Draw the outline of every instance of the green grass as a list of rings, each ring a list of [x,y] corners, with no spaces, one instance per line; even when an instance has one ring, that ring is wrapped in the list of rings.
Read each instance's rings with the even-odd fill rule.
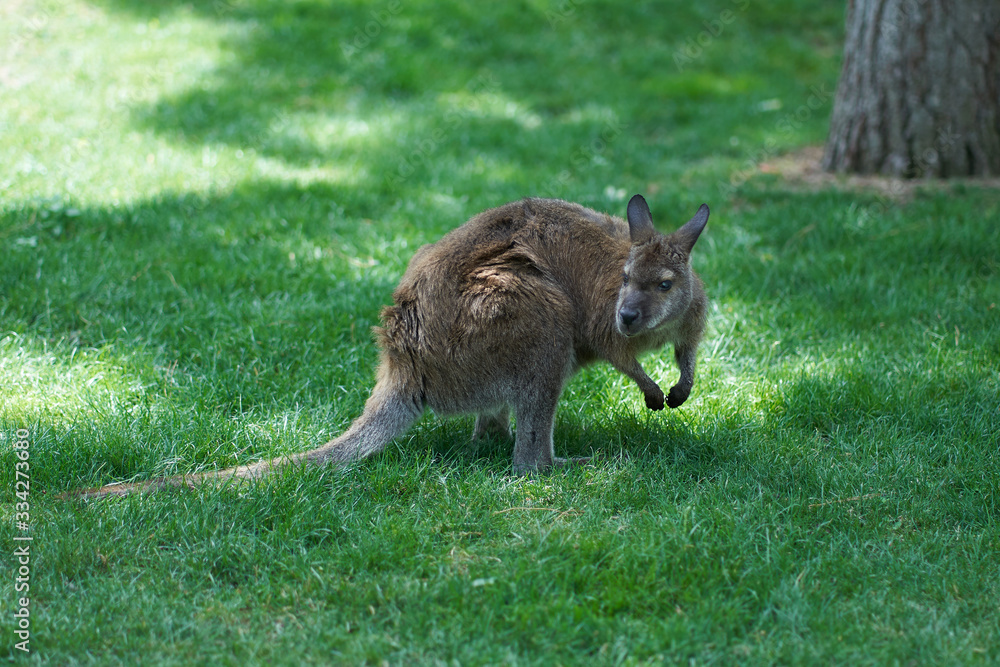
[[[800,187],[759,169],[760,162],[823,141],[838,72],[843,6],[822,2],[513,2],[494,5],[408,0],[382,3],[238,0],[211,3],[23,0],[0,7],[0,235],[0,471],[4,559],[0,655],[14,657],[16,549],[14,440],[26,428],[30,445],[31,664],[988,664],[1000,662],[1000,229],[1000,195],[974,182],[921,189],[905,200],[831,186]],[[555,430],[560,455],[597,453],[594,465],[526,479],[510,476],[510,449],[498,443],[473,457],[465,450],[472,420],[426,418],[381,454],[348,470],[293,471],[258,484],[81,504],[54,498],[62,491],[119,480],[223,467],[314,447],[342,431],[359,412],[372,383],[376,354],[369,332],[413,251],[485,208],[527,195],[558,196],[619,214],[634,191],[647,195],[659,226],[672,229],[707,201],[714,212],[694,258],[714,304],[693,397],[679,410],[649,414],[636,387],[604,366],[582,371],[564,393]],[[668,387],[676,374],[669,350],[644,358],[646,369]]]

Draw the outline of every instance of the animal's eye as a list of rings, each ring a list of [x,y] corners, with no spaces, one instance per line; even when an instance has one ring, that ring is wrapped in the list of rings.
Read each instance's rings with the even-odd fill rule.
[[[672,286],[672,280],[663,280],[659,285],[659,289],[662,291],[669,291]]]
[[[623,273],[622,275],[622,279],[623,285],[628,285],[629,281],[629,277],[627,273]]]

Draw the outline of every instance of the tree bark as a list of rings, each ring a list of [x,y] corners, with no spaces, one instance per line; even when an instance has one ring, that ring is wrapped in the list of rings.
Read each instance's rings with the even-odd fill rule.
[[[844,57],[822,166],[829,171],[886,175],[906,178],[1000,175],[1000,0],[848,0]]]

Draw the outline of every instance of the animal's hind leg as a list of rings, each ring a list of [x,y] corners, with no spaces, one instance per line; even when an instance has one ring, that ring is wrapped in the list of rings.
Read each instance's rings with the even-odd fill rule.
[[[531,370],[520,377],[511,394],[516,421],[516,431],[513,455],[513,472],[521,475],[550,468],[554,465],[564,465],[568,461],[554,457],[553,435],[555,414],[564,383],[574,372],[571,341],[552,340],[550,346],[541,349],[524,364],[524,368]],[[561,328],[552,326],[549,331],[557,331]]]
[[[554,420],[559,392],[547,393],[540,395],[526,396],[515,406],[516,426],[515,444],[513,454],[513,470],[515,474],[523,475],[536,470],[543,470],[552,466],[555,461],[553,441]]]
[[[493,412],[481,412],[476,415],[475,423],[469,449],[471,456],[476,457],[481,454],[483,443],[490,441],[508,441],[511,437],[509,411],[506,407]]]
[[[590,457],[561,458],[554,455],[554,443],[553,436],[555,415],[559,396],[558,392],[553,395],[545,395],[528,398],[517,405],[515,409],[517,421],[515,443],[513,455],[513,469],[515,474],[522,475],[551,468],[585,464],[590,461]]]
[[[494,412],[482,412],[476,416],[475,424],[472,438],[474,442],[488,438],[507,439],[511,437],[509,411],[506,407]]]

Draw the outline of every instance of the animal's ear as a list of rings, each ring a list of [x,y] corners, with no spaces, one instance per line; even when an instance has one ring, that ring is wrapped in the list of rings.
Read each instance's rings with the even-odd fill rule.
[[[655,233],[651,217],[650,210],[645,200],[642,196],[637,194],[630,199],[627,209],[627,219],[629,227],[631,241],[634,243],[640,243],[645,241],[652,237]]]
[[[694,216],[678,230],[671,235],[672,240],[687,253],[690,253],[692,249],[706,225],[709,218],[709,208],[706,204],[702,204]]]

